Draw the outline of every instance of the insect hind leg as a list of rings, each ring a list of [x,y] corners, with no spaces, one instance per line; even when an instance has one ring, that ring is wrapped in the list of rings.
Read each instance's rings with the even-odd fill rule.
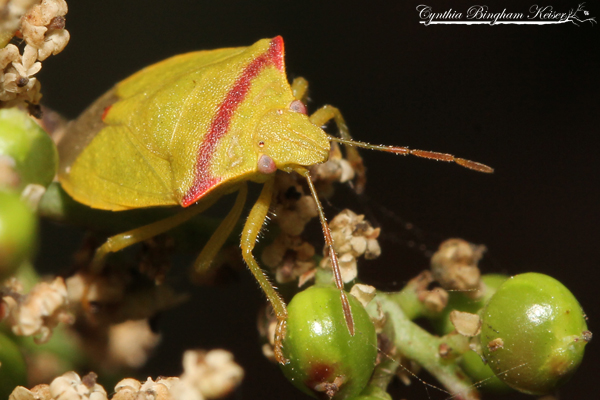
[[[91,272],[97,274],[101,272],[107,256],[111,253],[119,251],[132,245],[146,240],[170,230],[183,223],[212,206],[217,199],[215,198],[204,203],[193,206],[183,210],[170,217],[155,222],[138,228],[109,237],[104,244],[97,249],[94,255],[91,266]]]

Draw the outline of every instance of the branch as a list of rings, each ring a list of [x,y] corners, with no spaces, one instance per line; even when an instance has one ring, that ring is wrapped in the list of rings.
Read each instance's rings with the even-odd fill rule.
[[[476,400],[480,398],[479,393],[461,369],[456,365],[455,361],[442,358],[439,352],[440,345],[447,344],[446,337],[441,338],[433,336],[410,320],[395,301],[388,294],[378,293],[374,301],[370,303],[367,309],[373,317],[378,315],[378,303],[380,308],[387,316],[387,323],[392,325],[394,332],[394,343],[400,353],[417,362],[442,383],[452,396],[459,400]],[[468,338],[464,337],[463,344],[468,348]],[[453,340],[453,345],[459,345],[460,340]]]

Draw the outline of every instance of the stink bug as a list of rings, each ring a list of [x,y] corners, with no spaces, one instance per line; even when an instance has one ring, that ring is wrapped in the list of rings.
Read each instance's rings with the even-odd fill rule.
[[[324,106],[308,117],[303,101],[307,90],[307,82],[300,78],[289,84],[285,75],[283,38],[259,40],[250,47],[217,49],[179,55],[145,68],[117,85],[93,104],[70,126],[59,145],[60,163],[58,177],[63,187],[74,199],[91,207],[115,211],[152,206],[180,206],[185,209],[174,216],[110,238],[96,252],[92,266],[98,271],[106,255],[166,231],[205,210],[224,194],[238,191],[235,204],[199,255],[194,267],[200,272],[208,266],[236,224],[245,203],[248,180],[264,184],[261,194],[250,212],[242,233],[241,246],[244,259],[272,305],[278,319],[276,357],[282,363],[281,340],[285,335],[286,306],[254,258],[252,252],[268,212],[273,193],[275,171],[296,172],[305,178],[316,204],[349,332],[354,335],[352,312],[345,293],[330,231],[307,167],[327,161],[332,140],[343,143],[350,149],[355,146],[452,162],[483,172],[492,172],[487,166],[445,154],[397,147],[377,146],[351,140],[342,116],[336,107]],[[320,128],[333,118],[340,132],[340,138],[330,136]]]

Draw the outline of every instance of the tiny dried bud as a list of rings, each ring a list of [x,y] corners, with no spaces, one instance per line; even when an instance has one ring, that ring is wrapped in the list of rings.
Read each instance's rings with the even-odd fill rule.
[[[64,16],[58,16],[53,18],[47,26],[48,30],[54,30],[63,29],[65,28],[66,20]]]
[[[368,239],[367,242],[367,248],[365,252],[365,259],[374,259],[378,258],[381,254],[381,248],[378,241],[375,239]],[[380,228],[377,228],[377,232],[379,232]]]
[[[426,290],[419,292],[419,299],[428,310],[434,313],[440,313],[447,305],[449,296],[447,291],[441,288],[436,288],[430,291]]]
[[[472,337],[478,335],[481,330],[481,318],[477,314],[473,314],[466,312],[462,312],[457,310],[453,310],[450,314],[450,320],[453,325],[458,333],[464,336]]]
[[[13,44],[9,44],[0,50],[0,71],[7,67],[10,63],[19,61],[21,57],[18,47]]]
[[[439,355],[443,358],[449,358],[452,349],[451,348],[447,343],[441,343],[439,346],[438,351]]]
[[[582,340],[587,341],[585,342],[590,342],[592,340],[592,336],[593,336],[591,331],[587,330],[582,332]]]
[[[26,86],[29,82],[29,78],[28,77],[20,76],[17,80],[16,82],[17,86],[21,88]]]
[[[96,379],[97,381],[98,376],[95,372],[90,372],[81,379],[83,385],[87,387],[88,389],[92,389],[96,384]]]
[[[504,344],[503,339],[499,338],[496,338],[488,343],[488,349],[492,352],[504,347],[503,346]]]
[[[369,303],[376,295],[376,288],[372,286],[363,284],[356,284],[350,289],[350,294],[359,300],[365,308]]]
[[[114,389],[115,393],[111,400],[136,400],[137,394],[142,384],[138,380],[131,378],[126,378],[117,383]]]
[[[10,395],[8,399],[11,400],[53,400],[53,399],[50,393],[49,385],[45,384],[41,384],[34,387],[30,390],[22,386],[17,386]]]

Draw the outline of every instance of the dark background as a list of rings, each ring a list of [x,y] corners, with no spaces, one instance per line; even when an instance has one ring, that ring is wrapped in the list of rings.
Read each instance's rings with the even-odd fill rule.
[[[409,239],[433,248],[444,238],[459,237],[488,246],[483,272],[545,272],[557,278],[573,291],[588,314],[590,330],[598,330],[599,205],[600,199],[596,142],[599,96],[598,26],[565,24],[550,26],[420,26],[415,1],[334,2],[330,1],[230,1],[70,0],[67,26],[72,38],[64,53],[46,60],[41,75],[45,104],[72,118],[115,83],[139,69],[174,54],[201,49],[249,45],[262,37],[284,36],[288,76],[305,76],[311,83],[311,110],[329,102],[342,110],[355,139],[446,152],[492,165],[497,171],[492,175],[479,174],[453,165],[364,151],[363,155],[369,170],[368,197],[375,199],[356,211],[373,213],[375,222],[383,225],[382,258],[361,265],[365,280],[382,288],[397,289],[429,263],[425,256],[408,248]],[[165,315],[158,323],[164,334],[163,343],[141,376],[178,375],[183,349],[223,347],[232,350],[248,374],[234,398],[305,398],[286,383],[275,366],[262,359],[255,332],[255,315],[263,297],[248,274],[242,274],[238,282],[225,288],[194,289],[193,301]],[[597,392],[599,345],[592,341],[578,373],[561,392],[562,399],[592,398]],[[395,398],[446,398],[416,381],[408,391],[398,385]],[[526,11],[531,4],[507,0],[490,5],[494,11]],[[464,10],[474,3],[454,1],[426,3],[438,10]],[[416,233],[407,232],[402,224],[382,212],[383,208],[393,212],[397,220],[413,222],[420,230]],[[575,1],[547,3],[562,12],[578,6]],[[341,205],[333,199],[326,212],[332,216]],[[592,16],[600,17],[596,3],[585,6]],[[342,197],[350,197],[348,189],[341,188]]]

